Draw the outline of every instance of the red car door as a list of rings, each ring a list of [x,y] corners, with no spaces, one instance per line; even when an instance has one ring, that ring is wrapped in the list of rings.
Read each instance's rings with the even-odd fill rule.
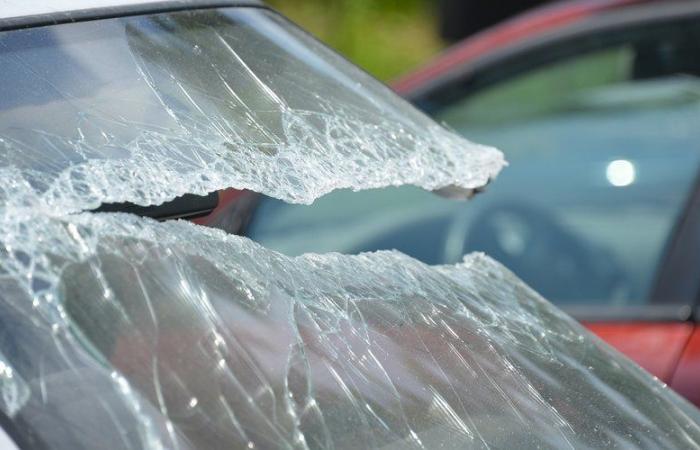
[[[694,324],[684,322],[651,322],[643,323],[632,321],[628,322],[614,322],[584,323],[588,328],[601,338],[666,383],[671,384],[677,374],[676,369],[694,331]],[[700,360],[700,347],[697,348],[694,355],[687,354],[697,364]],[[684,385],[684,390],[688,391],[689,386]],[[700,372],[696,370],[696,380]]]

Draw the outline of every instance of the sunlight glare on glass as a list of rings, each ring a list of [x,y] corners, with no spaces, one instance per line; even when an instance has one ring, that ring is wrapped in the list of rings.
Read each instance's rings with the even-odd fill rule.
[[[606,177],[610,184],[617,187],[623,187],[632,184],[635,180],[636,176],[636,172],[634,164],[627,160],[614,160],[609,163],[606,170]]]

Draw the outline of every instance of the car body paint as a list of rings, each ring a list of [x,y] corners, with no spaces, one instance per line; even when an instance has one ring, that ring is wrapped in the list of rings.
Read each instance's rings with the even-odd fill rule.
[[[672,378],[669,383],[672,388],[696,405],[700,405],[700,328],[696,326],[684,349]]]
[[[665,323],[643,322],[615,322],[583,323],[586,327],[599,337],[633,360],[638,364],[666,383],[670,382],[677,364],[685,346],[693,331],[694,327],[692,323],[682,322],[678,323],[670,322]]]

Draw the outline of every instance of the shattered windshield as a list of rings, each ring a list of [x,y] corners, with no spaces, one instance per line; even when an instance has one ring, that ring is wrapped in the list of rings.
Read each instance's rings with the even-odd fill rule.
[[[505,165],[500,152],[456,137],[411,108],[385,88],[271,12],[255,9],[207,9],[3,32],[0,37],[0,287],[0,424],[22,448],[251,449],[622,447],[683,448],[700,444],[700,417],[696,409],[549,304],[499,264],[483,254],[471,254],[455,265],[429,266],[394,250],[345,256],[337,253],[284,256],[246,238],[185,221],[159,221],[122,212],[94,212],[104,204],[160,205],[185,194],[252,191],[292,203],[308,203],[337,188],[356,190],[411,184],[424,189],[463,194],[483,187]]]
[[[0,170],[22,180],[31,189],[19,193],[3,192],[2,200],[11,204],[40,203],[48,207],[69,211],[96,208],[100,203],[128,201],[143,205],[157,204],[186,193],[204,194],[223,188],[251,189],[287,201],[306,203],[336,188],[360,189],[412,183],[431,190],[456,185],[466,189],[482,187],[504,165],[501,153],[493,149],[470,144],[446,131],[390,93],[388,89],[290,26],[283,26],[277,16],[255,9],[188,12],[81,23],[5,33],[0,40],[3,69],[0,73]],[[433,165],[443,170],[425,170]]]

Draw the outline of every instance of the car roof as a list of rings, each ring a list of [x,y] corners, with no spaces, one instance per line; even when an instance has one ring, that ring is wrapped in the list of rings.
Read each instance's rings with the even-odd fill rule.
[[[532,9],[458,42],[424,66],[393,82],[392,86],[400,95],[408,95],[428,82],[458,66],[468,63],[492,52],[530,38],[572,25],[594,15],[636,4],[653,2],[654,0],[566,0],[548,4]]]
[[[263,6],[262,2],[258,0],[0,0],[0,30],[27,27],[101,18],[186,9],[231,6]]]

